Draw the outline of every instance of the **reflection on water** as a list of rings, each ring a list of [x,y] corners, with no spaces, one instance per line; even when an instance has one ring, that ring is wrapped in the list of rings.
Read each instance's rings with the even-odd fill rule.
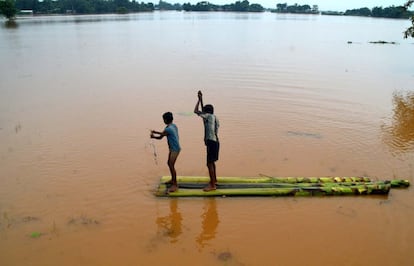
[[[154,13],[145,13],[143,14],[117,14],[95,15],[70,15],[60,16],[62,15],[54,16],[45,16],[23,17],[18,18],[19,23],[28,24],[39,24],[62,23],[83,23],[106,22],[118,22],[134,20],[154,20]],[[18,24],[14,21],[13,21],[16,25]]]
[[[213,198],[211,199],[206,199],[205,201],[205,205],[203,209],[202,220],[202,230],[200,234],[196,239],[197,244],[199,248],[199,250],[203,249],[208,243],[209,241],[214,239],[216,234],[218,223],[219,225],[219,219],[217,211],[216,202],[217,201]]]
[[[216,200],[213,198],[207,198],[204,202],[203,212],[201,216],[201,228],[200,233],[195,240],[200,251],[201,250],[208,245],[208,242],[214,239],[216,235],[217,229],[219,223],[219,219],[217,211]],[[178,199],[169,199],[170,209],[170,213],[165,216],[157,217],[156,222],[158,229],[158,234],[170,238],[170,243],[176,243],[179,241],[179,237],[183,232],[182,228],[183,220],[182,215],[178,207]]]
[[[5,21],[4,26],[6,28],[10,29],[14,29],[18,28],[18,23],[16,21],[12,20],[7,20],[9,21]]]
[[[385,137],[384,139],[386,144],[392,148],[402,152],[412,151],[414,148],[414,92],[409,92],[405,93],[399,92],[395,92],[393,95],[393,115],[391,125],[383,126],[383,129]]]
[[[170,214],[166,216],[162,217],[157,217],[156,222],[158,226],[158,233],[160,233],[169,237],[170,239],[170,243],[177,243],[178,239],[182,232],[182,216],[178,209],[178,199],[171,199],[170,202]]]

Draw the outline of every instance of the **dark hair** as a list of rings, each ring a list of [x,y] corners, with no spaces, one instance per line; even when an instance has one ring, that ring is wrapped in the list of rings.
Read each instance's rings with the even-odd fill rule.
[[[173,114],[171,112],[167,112],[163,114],[163,118],[165,123],[168,124],[172,122],[173,120]]]
[[[203,108],[203,112],[211,114],[214,114],[214,109],[213,105],[209,104],[205,105]]]

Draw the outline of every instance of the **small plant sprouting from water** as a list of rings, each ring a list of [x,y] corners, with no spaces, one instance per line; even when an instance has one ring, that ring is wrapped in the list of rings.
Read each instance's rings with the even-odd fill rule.
[[[40,238],[43,234],[40,232],[32,232],[30,235],[31,238]]]

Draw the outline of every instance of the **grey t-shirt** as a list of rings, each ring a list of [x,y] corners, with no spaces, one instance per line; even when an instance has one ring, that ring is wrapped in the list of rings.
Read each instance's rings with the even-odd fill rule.
[[[201,113],[199,116],[203,118],[205,133],[204,140],[210,140],[218,142],[218,135],[219,121],[215,115],[213,114],[205,113]]]

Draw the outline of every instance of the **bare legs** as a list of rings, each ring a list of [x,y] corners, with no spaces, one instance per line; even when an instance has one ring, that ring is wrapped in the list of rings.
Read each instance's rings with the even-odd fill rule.
[[[203,189],[203,190],[207,192],[210,191],[215,190],[216,188],[217,179],[216,174],[216,166],[214,162],[210,162],[206,164],[208,165],[207,166],[209,171],[210,181],[209,185]]]
[[[168,190],[168,192],[173,192],[177,190],[178,188],[176,175],[175,164],[177,158],[179,154],[179,152],[174,152],[170,151],[169,154],[167,163],[170,170],[171,176],[172,177],[171,182],[171,186]]]

